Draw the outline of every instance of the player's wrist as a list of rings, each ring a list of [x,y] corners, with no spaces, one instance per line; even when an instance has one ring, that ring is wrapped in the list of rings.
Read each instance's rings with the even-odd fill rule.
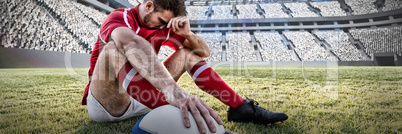
[[[183,96],[183,90],[181,90],[178,86],[174,85],[175,86],[169,86],[167,87],[162,91],[165,96],[166,100],[170,103],[175,102],[177,100],[182,98]]]
[[[194,33],[190,31],[191,32],[186,33],[188,34],[183,34],[182,36],[189,40],[190,39],[195,37],[195,34]]]

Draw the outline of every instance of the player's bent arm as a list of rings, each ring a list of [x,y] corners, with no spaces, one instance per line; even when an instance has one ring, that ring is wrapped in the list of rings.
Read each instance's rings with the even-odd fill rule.
[[[209,57],[211,54],[210,48],[209,47],[205,40],[202,37],[191,32],[189,35],[185,36],[186,40],[184,41],[183,46],[184,46],[191,49],[192,50],[198,55],[203,58]]]

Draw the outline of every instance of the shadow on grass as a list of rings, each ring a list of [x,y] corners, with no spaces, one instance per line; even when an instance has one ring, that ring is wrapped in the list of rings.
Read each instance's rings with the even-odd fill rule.
[[[280,133],[280,134],[287,133],[302,133],[299,129],[293,128],[291,124],[290,123],[285,121],[286,122],[280,123],[271,124],[265,125],[261,124],[247,123],[227,122],[225,123],[226,125],[225,129],[228,131],[234,132],[240,134],[267,134],[267,133],[271,134]]]
[[[92,133],[96,134],[103,133],[131,133],[133,128],[135,124],[142,116],[138,116],[129,119],[118,122],[106,123],[101,123],[90,120],[90,121],[85,122],[79,126],[76,132],[73,133]]]
[[[225,129],[228,131],[234,132],[238,134],[264,134],[268,133],[272,134],[277,133],[303,133],[297,129],[293,128],[291,124],[288,122],[281,123],[269,125],[264,125],[249,123],[248,123],[225,122]],[[96,134],[103,133],[131,133],[132,129],[137,121],[143,116],[138,116],[123,121],[111,123],[99,123],[91,120],[84,123],[79,126],[79,128],[73,133],[92,133]]]

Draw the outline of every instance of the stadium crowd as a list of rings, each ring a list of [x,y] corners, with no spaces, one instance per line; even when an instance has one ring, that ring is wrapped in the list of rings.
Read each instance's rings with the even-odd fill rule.
[[[237,11],[238,9],[238,13],[237,15],[238,19],[249,19],[262,18],[262,17],[257,11],[257,5],[255,4],[248,4],[246,5],[236,5]]]
[[[265,4],[259,4],[261,8],[265,13],[264,14],[265,18],[287,18],[291,17],[282,10],[282,5],[279,3],[267,3]]]
[[[76,6],[78,10],[80,10],[83,14],[96,22],[96,25],[100,26],[107,17],[107,14],[101,12],[93,8],[91,8],[87,6],[83,5],[79,3],[73,3],[75,4],[72,4]]]
[[[368,60],[350,41],[349,37],[348,36],[345,32],[341,31],[338,31],[332,30],[330,31],[314,31],[313,33],[317,35],[320,39],[325,41],[330,45],[329,47],[336,56],[338,56],[341,61],[357,61]]]
[[[257,57],[255,53],[254,47],[251,45],[250,40],[251,42],[251,37],[249,33],[241,32],[234,32],[232,33],[228,33],[226,36],[227,42],[228,40],[228,45],[226,51],[226,55],[227,61],[257,61]]]
[[[291,14],[294,18],[299,17],[319,17],[318,14],[317,14],[313,12],[309,9],[307,4],[304,2],[297,2],[293,3],[284,3],[285,6],[291,10]]]
[[[296,53],[298,54],[302,61],[337,61],[337,59],[330,54],[330,53],[317,43],[315,41],[313,35],[306,31],[285,31],[284,34],[290,41],[294,44]]]
[[[388,11],[392,10],[401,9],[402,7],[402,1],[400,0],[385,0],[384,6],[382,10],[384,11]]]
[[[375,4],[376,0],[345,0],[345,3],[349,6],[350,6],[352,10],[352,14],[355,15],[367,14],[374,13],[378,12],[377,7],[376,9],[374,2]]]
[[[222,47],[221,43],[222,37],[222,33],[199,33],[201,34],[196,34],[204,38],[206,42],[209,46],[211,51],[211,56],[205,59],[207,61],[222,61]]]
[[[224,60],[233,61],[257,61],[257,54],[251,41],[251,36],[255,37],[259,46],[257,47],[263,61],[291,61],[298,60],[297,55],[304,61],[337,60],[336,57],[343,61],[355,61],[368,60],[366,54],[371,57],[373,53],[382,52],[396,52],[402,56],[402,46],[400,45],[402,34],[401,27],[372,28],[357,29],[351,29],[350,32],[354,39],[360,41],[363,47],[362,50],[357,49],[351,42],[346,32],[340,31],[314,31],[313,34],[317,36],[320,40],[328,44],[328,50],[316,43],[312,34],[302,31],[298,32],[292,31],[283,33],[294,44],[294,50],[290,50],[282,43],[282,38],[278,32],[255,32],[253,36],[248,33],[236,32],[228,32],[225,37],[222,33],[201,33],[197,34],[205,38],[211,49],[211,56],[205,60],[210,61],[220,61]],[[90,53],[98,35],[100,26],[107,15],[97,10],[72,1],[36,0],[5,0],[0,1],[1,25],[0,39],[2,47],[21,48],[26,49],[82,53]],[[187,15],[190,20],[225,19],[233,19],[237,17],[238,19],[267,18],[289,18],[290,16],[284,12],[289,9],[293,17],[318,17],[318,15],[310,10],[306,2],[283,3],[268,3],[237,5],[187,6]],[[324,2],[317,2],[311,1],[311,6],[319,10],[322,16],[345,16],[346,14],[340,7],[340,3],[336,1]],[[348,0],[344,0],[353,10],[353,14],[378,12],[374,3],[363,3],[359,0],[354,1]],[[385,11],[393,10],[402,8],[402,2],[395,0],[386,0],[383,9]],[[162,47],[159,54],[161,59],[170,55],[174,51],[169,48]],[[140,1],[134,0],[128,0],[132,3],[137,3]],[[222,42],[222,37],[226,38],[228,43]],[[239,12],[234,15],[233,11]],[[225,45],[226,50],[221,48]],[[211,14],[211,18],[207,17]],[[331,51],[335,56],[331,55]]]
[[[294,56],[293,51],[294,50],[288,50],[286,46],[283,45],[282,39],[279,33],[277,32],[255,32],[254,35],[257,41],[259,41],[260,47],[261,48],[260,50],[261,56],[263,61],[297,61],[297,58]]]
[[[392,52],[396,52],[398,55],[402,56],[402,29],[401,25],[396,27],[391,27],[375,28],[353,29],[350,30],[350,32],[354,38],[360,40],[365,49],[364,49],[366,53],[372,56],[374,52],[375,53]]]
[[[5,18],[2,23],[2,32],[2,44],[4,47],[17,48],[31,49],[38,50],[57,51],[64,52],[87,53],[88,49],[81,45],[79,45],[79,41],[76,39],[64,29],[62,25],[61,25],[50,16],[47,11],[40,6],[36,5],[34,0],[8,0],[5,2],[1,2],[2,6],[1,10],[2,14],[5,14]]]
[[[208,13],[209,6],[187,6],[186,9],[187,14],[185,15],[191,20],[207,20],[208,18],[207,11]]]
[[[347,15],[345,11],[341,9],[341,6],[339,2],[337,1],[328,1],[324,2],[310,2],[312,6],[319,9],[322,16],[324,17],[341,16],[345,16]]]
[[[100,25],[106,17],[107,15],[94,9],[72,1],[35,0],[8,0],[0,3],[3,8],[1,8],[2,16],[2,27],[1,42],[4,47],[21,48],[39,50],[55,51],[81,53],[90,53],[98,34]]]
[[[234,17],[232,13],[232,6],[230,5],[218,5],[216,6],[212,6],[213,14],[212,12],[211,18],[212,20],[229,19],[233,19]]]
[[[74,36],[79,38],[82,43],[90,49],[92,49],[94,44],[95,44],[97,38],[96,38],[99,32],[99,26],[98,26],[91,21],[86,15],[73,5],[77,5],[77,3],[72,1],[65,1],[43,0],[37,0],[42,4],[50,11],[55,13],[56,14],[56,18],[61,20],[64,21],[64,25],[66,26],[68,30],[72,32]]]

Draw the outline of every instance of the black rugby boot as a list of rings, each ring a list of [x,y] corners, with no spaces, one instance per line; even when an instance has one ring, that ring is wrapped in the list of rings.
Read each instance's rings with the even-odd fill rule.
[[[229,121],[240,122],[251,122],[261,124],[270,124],[288,119],[288,117],[285,113],[275,112],[270,111],[258,106],[258,102],[257,102],[252,99],[251,100],[246,97],[245,102],[237,108],[232,108],[229,106],[227,113],[227,117]]]

